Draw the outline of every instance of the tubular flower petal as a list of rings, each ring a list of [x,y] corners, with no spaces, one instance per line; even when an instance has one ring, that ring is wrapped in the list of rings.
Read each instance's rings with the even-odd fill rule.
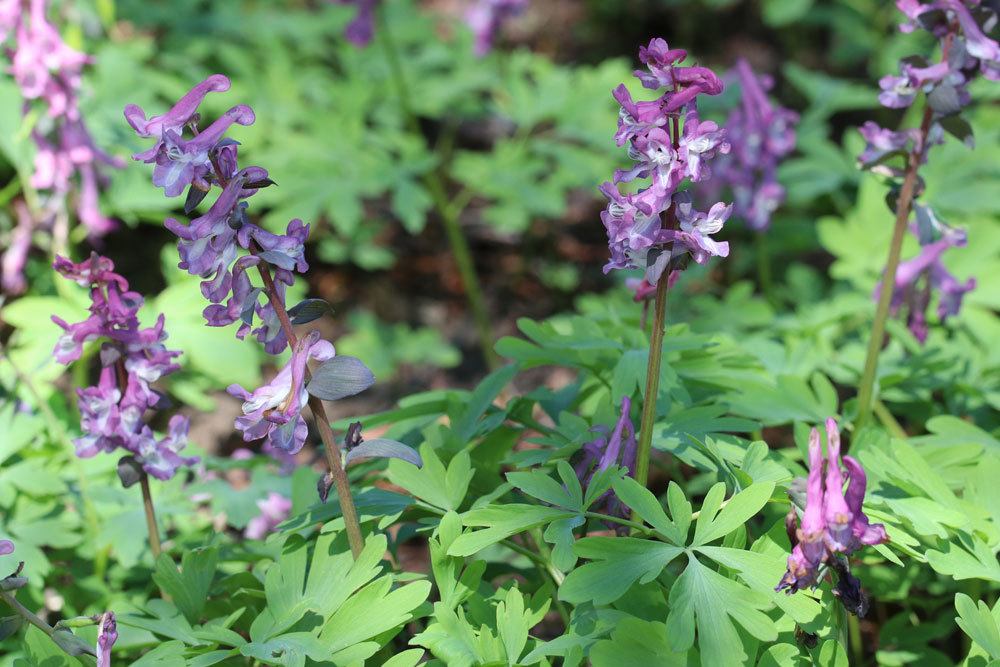
[[[610,434],[606,427],[597,427],[593,430],[601,435],[593,441],[584,444],[577,458],[574,469],[583,487],[586,488],[597,473],[615,466],[626,467],[629,476],[634,476],[637,451],[636,433],[630,417],[631,401],[626,395],[621,401],[621,414]],[[615,494],[613,490],[608,490],[596,501],[603,514],[624,518],[629,516],[630,510]],[[608,526],[619,531],[623,526],[614,524]]]
[[[866,476],[859,462],[846,455],[841,462],[839,429],[833,418],[826,421],[828,447],[827,458],[823,458],[819,430],[812,428],[809,441],[809,472],[806,488],[805,506],[799,527],[795,529],[796,517],[794,506],[785,520],[792,547],[786,571],[776,589],[792,593],[807,587],[818,585],[823,567],[828,566],[838,575],[839,585],[836,594],[856,613],[867,608],[858,580],[849,575],[846,558],[863,546],[881,544],[889,539],[882,524],[870,524],[862,508],[866,487]],[[848,470],[849,482],[845,492],[842,465]]]
[[[319,332],[313,331],[299,340],[293,351],[292,358],[270,382],[250,393],[235,383],[226,390],[232,395],[243,400],[242,411],[244,415],[236,419],[236,428],[242,432],[245,442],[265,438],[267,444],[276,449],[293,454],[302,448],[307,432],[306,423],[300,413],[308,400],[305,384],[306,365],[308,360],[326,361],[336,355],[333,345],[320,338]]]

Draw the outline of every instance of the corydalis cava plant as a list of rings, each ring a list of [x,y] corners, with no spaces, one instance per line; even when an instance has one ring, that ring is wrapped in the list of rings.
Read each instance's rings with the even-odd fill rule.
[[[98,200],[99,188],[102,179],[99,169],[102,165],[120,168],[125,164],[101,150],[95,145],[78,107],[82,68],[93,60],[87,55],[70,48],[47,18],[48,4],[45,0],[29,1],[8,1],[0,14],[0,43],[10,64],[9,70],[20,90],[24,101],[23,112],[26,119],[31,119],[30,136],[35,147],[34,165],[28,185],[38,192],[38,198],[28,197],[30,208],[24,201],[16,204],[18,223],[3,258],[2,288],[9,293],[21,293],[26,287],[23,271],[35,229],[46,229],[58,233],[57,248],[66,246],[67,218],[67,203],[74,194],[76,216],[92,236],[100,236],[114,227],[113,222],[101,213]]]
[[[698,183],[710,177],[709,159],[730,150],[725,131],[714,122],[700,120],[697,105],[698,95],[717,95],[723,91],[723,83],[708,67],[679,65],[688,57],[683,49],[670,49],[666,41],[656,38],[639,50],[639,58],[648,68],[634,72],[644,88],[661,93],[654,101],[635,101],[623,83],[612,92],[621,107],[615,140],[619,146],[628,146],[628,156],[635,162],[630,169],[616,171],[613,182],[605,182],[600,188],[610,203],[600,216],[607,232],[611,258],[604,268],[605,274],[615,269],[643,269],[645,285],[655,289],[655,309],[639,437],[635,476],[640,485],[646,482],[657,400],[668,285],[691,259],[704,264],[711,256],[728,256],[729,244],[713,239],[730,215],[733,206],[717,201],[706,213],[695,208],[689,190],[678,190],[684,182]],[[618,184],[643,179],[648,184],[636,192],[621,192]]]
[[[809,469],[804,506],[800,513],[793,502],[786,523],[792,548],[787,570],[776,589],[791,593],[819,585],[828,570],[838,577],[834,593],[852,613],[863,617],[869,605],[860,587],[860,581],[850,574],[848,557],[860,548],[884,543],[889,539],[882,524],[871,524],[862,507],[868,480],[860,462],[849,456],[841,456],[840,432],[835,421],[829,418],[826,423],[827,455],[824,459],[818,429],[812,429],[809,439]],[[848,482],[845,490],[844,468],[847,472]]]
[[[90,289],[90,317],[71,325],[56,316],[52,318],[65,332],[58,340],[54,353],[56,361],[67,365],[81,358],[85,344],[99,340],[103,341],[99,355],[101,368],[97,385],[77,390],[83,435],[74,440],[77,455],[87,457],[120,449],[131,453],[145,472],[159,479],[171,479],[181,466],[194,464],[198,459],[179,455],[187,442],[188,419],[178,414],[171,418],[165,436],[158,438],[148,423],[147,413],[166,404],[165,396],[153,388],[153,383],[179,369],[175,359],[181,352],[166,349],[165,319],[161,313],[153,327],[141,328],[137,317],[144,300],[138,293],[129,290],[129,283],[115,271],[112,261],[93,253],[88,260],[77,264],[58,256],[53,266],[60,275]]]
[[[889,75],[880,80],[880,103],[890,108],[905,108],[912,105],[921,91],[927,95],[927,113],[922,127],[893,131],[882,128],[870,121],[859,128],[867,146],[859,158],[862,167],[892,178],[905,177],[905,169],[896,164],[901,156],[908,165],[921,165],[927,162],[929,148],[942,142],[945,131],[950,132],[972,147],[972,130],[959,114],[971,101],[967,86],[979,75],[994,81],[1000,79],[1000,46],[983,31],[996,24],[997,15],[977,2],[964,3],[960,0],[944,0],[929,3],[901,0],[896,4],[908,19],[899,28],[907,33],[920,26],[934,34],[941,43],[941,60],[933,64],[915,55],[901,62],[899,76]],[[947,248],[965,245],[965,234],[940,222],[931,207],[914,203],[915,221],[908,227],[919,239],[922,250],[919,255],[898,265],[890,305],[890,313],[896,314],[905,302],[909,329],[923,343],[929,333],[926,313],[933,293],[939,293],[938,319],[943,323],[948,317],[958,314],[964,294],[975,288],[975,280],[960,281],[944,268],[941,258]],[[920,194],[919,183],[914,197]]]
[[[125,107],[125,118],[140,137],[155,139],[152,147],[133,158],[154,165],[153,182],[169,196],[178,196],[186,189],[185,212],[192,212],[214,188],[220,191],[207,211],[186,225],[170,218],[164,224],[179,237],[180,267],[202,278],[201,291],[210,302],[203,312],[209,326],[224,326],[238,322],[237,338],[252,332],[270,354],[278,354],[291,345],[292,356],[271,382],[251,392],[235,384],[228,389],[244,401],[236,427],[247,441],[265,439],[264,448],[284,460],[303,447],[308,431],[301,411],[308,403],[314,416],[343,514],[353,556],[361,554],[364,542],[345,470],[322,400],[337,400],[366,390],[375,380],[361,360],[335,355],[333,346],[314,332],[298,337],[292,326],[315,320],[331,309],[323,300],[311,299],[289,309],[285,303],[285,288],[293,284],[294,274],[308,271],[303,248],[310,229],[298,219],[290,221],[284,234],[273,234],[249,221],[247,199],[261,188],[274,185],[263,167],[239,167],[237,142],[224,135],[234,124],[248,126],[256,120],[253,110],[239,104],[199,131],[197,109],[207,94],[229,90],[229,78],[216,74],[198,84],[165,113],[150,117],[136,104]],[[253,285],[249,273],[252,268],[260,278],[260,286]],[[323,362],[312,374],[308,368],[308,360]]]
[[[995,10],[975,0],[939,0],[925,3],[918,0],[897,0],[897,7],[907,17],[899,29],[908,33],[920,27],[937,37],[940,47],[940,58],[932,63],[920,56],[905,57],[900,65],[900,75],[889,75],[881,79],[879,100],[885,107],[902,109],[912,106],[922,92],[926,98],[919,127],[892,131],[869,121],[860,129],[867,145],[859,159],[861,166],[890,179],[896,219],[885,271],[885,280],[893,289],[876,289],[877,306],[864,367],[859,385],[858,408],[858,426],[863,425],[871,413],[878,357],[883,344],[886,318],[905,301],[909,305],[908,323],[915,336],[922,341],[927,335],[926,309],[930,306],[932,289],[941,291],[938,315],[943,320],[959,311],[963,295],[974,287],[974,280],[962,283],[944,269],[940,261],[943,250],[956,244],[957,236],[935,231],[920,218],[937,220],[935,212],[926,206],[914,205],[914,200],[922,194],[923,184],[917,172],[927,160],[930,147],[941,142],[946,131],[971,147],[973,142],[972,128],[961,114],[971,100],[967,86],[979,76],[994,81],[1000,79],[1000,45],[986,34],[998,24]],[[914,228],[924,248],[900,279],[899,271],[902,245],[908,229]],[[911,225],[911,212],[918,211],[916,225]],[[924,277],[924,288],[916,287],[917,278]]]

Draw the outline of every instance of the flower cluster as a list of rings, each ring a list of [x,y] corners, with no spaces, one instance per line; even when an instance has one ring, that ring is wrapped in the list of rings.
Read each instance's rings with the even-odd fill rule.
[[[178,196],[187,189],[186,211],[195,208],[215,185],[222,190],[207,212],[185,225],[170,217],[164,224],[179,237],[180,268],[202,278],[201,291],[211,303],[203,312],[209,326],[227,326],[241,320],[236,336],[242,339],[251,332],[271,354],[282,353],[288,342],[272,303],[260,301],[261,289],[252,286],[247,270],[265,263],[272,268],[276,298],[283,303],[286,287],[294,283],[294,272],[303,273],[309,268],[304,256],[304,245],[310,227],[297,219],[290,221],[284,235],[273,234],[250,222],[246,215],[247,200],[261,188],[273,184],[264,168],[252,166],[240,168],[238,164],[238,143],[223,136],[233,124],[250,125],[256,120],[253,111],[245,105],[236,105],[202,131],[197,130],[197,108],[209,93],[229,90],[230,80],[222,75],[212,75],[197,85],[164,114],[147,118],[140,106],[127,105],[124,117],[140,137],[156,139],[152,148],[134,155],[133,159],[154,165],[153,184],[163,188],[166,196]],[[254,330],[252,323],[255,313],[261,323]],[[186,128],[190,128],[193,136],[187,139],[183,136]],[[251,253],[240,257],[240,249]]]
[[[813,428],[809,441],[809,472],[807,481],[805,506],[800,519],[795,507],[791,509],[787,523],[792,549],[786,573],[778,585],[777,590],[787,589],[788,594],[819,584],[826,567],[842,573],[847,566],[844,560],[864,545],[877,545],[889,540],[882,524],[871,524],[862,509],[867,483],[866,475],[860,463],[851,456],[840,456],[840,435],[836,422],[831,418],[826,421],[827,445],[827,457],[823,457],[819,431]],[[855,580],[841,577],[844,595],[853,589]],[[842,467],[846,468],[849,480],[846,489]]]
[[[232,385],[226,390],[232,395],[242,400],[243,416],[236,419],[236,428],[242,432],[245,442],[265,438],[264,449],[277,455],[297,453],[302,447],[307,434],[307,426],[301,412],[308,400],[305,384],[308,360],[325,361],[335,357],[334,345],[319,338],[319,332],[313,331],[298,340],[290,360],[270,382],[252,392],[248,392],[238,384]]]
[[[88,457],[120,448],[132,453],[146,472],[160,479],[170,479],[181,465],[192,465],[198,459],[179,456],[187,440],[188,420],[179,414],[170,418],[167,435],[158,439],[144,419],[146,411],[164,405],[164,397],[151,386],[158,380],[180,368],[173,360],[181,353],[165,348],[164,315],[160,315],[153,327],[140,329],[137,313],[144,303],[142,297],[129,289],[128,281],[115,272],[112,261],[93,253],[89,259],[78,264],[59,256],[53,265],[57,272],[82,286],[90,287],[90,316],[81,322],[69,324],[57,317],[52,318],[65,332],[58,340],[54,353],[56,360],[66,365],[81,358],[85,342],[104,340],[100,355],[101,369],[98,385],[77,390],[84,434],[74,442],[78,456]]]
[[[631,400],[627,396],[622,398],[621,415],[613,430],[609,431],[605,426],[592,429],[600,435],[595,440],[585,443],[580,451],[573,469],[585,489],[597,473],[615,466],[625,467],[630,475],[634,476],[637,452],[636,432],[630,418]],[[617,496],[613,490],[608,490],[596,502],[597,511],[610,516],[625,518],[629,516],[630,510]],[[624,528],[619,523],[611,526],[618,530]]]
[[[92,236],[100,236],[114,227],[113,222],[102,214],[97,203],[101,179],[99,165],[121,168],[125,164],[97,148],[81,115],[78,100],[83,66],[92,61],[90,57],[69,47],[61,38],[57,29],[47,20],[47,0],[30,0],[30,2],[7,2],[0,14],[0,43],[7,43],[5,50],[10,62],[10,71],[25,101],[24,111],[26,115],[38,104],[42,107],[29,132],[36,149],[30,187],[43,192],[40,210],[24,215],[18,210],[19,223],[4,255],[3,288],[13,294],[24,290],[23,268],[31,242],[31,231],[37,225],[51,225],[56,217],[63,216],[66,201],[72,191],[76,191],[76,214]]]
[[[357,12],[355,16],[345,29],[344,35],[348,41],[358,47],[364,47],[371,43],[374,35],[375,12],[380,0],[332,0],[334,3],[345,5],[355,5]]]
[[[528,0],[476,0],[466,14],[466,22],[474,34],[475,44],[474,50],[476,55],[482,57],[492,50],[494,41],[504,22],[524,11],[528,4]]]
[[[292,508],[291,500],[276,492],[271,492],[266,499],[256,501],[260,514],[249,521],[244,532],[244,536],[249,539],[259,540],[263,539],[269,534],[280,524],[288,518]]]
[[[745,60],[741,59],[736,64],[734,76],[740,84],[740,104],[730,114],[726,122],[726,130],[732,146],[730,154],[717,160],[713,182],[731,188],[734,201],[734,214],[755,231],[764,231],[769,227],[772,213],[785,201],[785,191],[777,179],[777,168],[782,159],[794,150],[796,141],[795,126],[799,118],[795,112],[771,103],[766,92],[774,84],[769,77],[756,75]]]
[[[899,76],[890,75],[881,79],[879,101],[888,108],[908,108],[922,91],[926,95],[927,109],[921,127],[893,131],[868,121],[859,129],[867,146],[858,159],[862,167],[893,179],[904,177],[906,170],[925,165],[930,147],[942,143],[945,132],[950,132],[967,144],[972,145],[972,129],[958,116],[971,100],[967,87],[979,75],[994,81],[1000,80],[1000,45],[985,33],[998,23],[995,9],[976,0],[897,0],[897,7],[907,17],[899,29],[908,33],[919,27],[931,32],[941,43],[941,56],[939,62],[929,63],[918,55],[901,61]],[[908,326],[918,340],[925,341],[928,330],[926,314],[934,291],[939,292],[938,316],[941,321],[958,313],[964,294],[976,287],[974,278],[962,283],[944,268],[940,258],[947,249],[965,244],[965,234],[940,223],[928,207],[914,204],[916,223],[910,227],[919,237],[922,249],[918,256],[900,264],[894,277],[891,311],[895,315],[906,304]],[[918,180],[915,195],[920,196],[922,185]],[[875,293],[876,300],[880,293],[880,286]]]
[[[929,307],[932,291],[939,294],[937,316],[942,323],[950,317],[958,314],[965,294],[976,287],[976,279],[970,278],[963,283],[946,269],[940,259],[947,249],[966,245],[965,231],[949,227],[938,219],[930,208],[918,205],[914,208],[917,224],[910,230],[920,238],[921,250],[917,256],[900,264],[897,268],[890,307],[890,313],[896,316],[905,304],[907,311],[907,323],[910,330],[921,343],[925,342],[928,334],[926,311]],[[881,283],[875,290],[876,301],[881,289]]]
[[[619,146],[628,145],[629,156],[635,163],[631,169],[615,171],[614,183],[605,182],[600,189],[610,202],[601,217],[608,234],[611,259],[603,269],[644,268],[648,283],[655,284],[673,260],[687,255],[702,264],[711,256],[728,256],[728,243],[714,241],[710,236],[720,231],[733,208],[719,202],[706,213],[694,209],[688,192],[677,192],[683,181],[700,182],[711,176],[707,160],[730,151],[725,131],[713,122],[700,120],[697,107],[697,95],[718,95],[724,84],[706,67],[678,65],[687,57],[683,49],[670,49],[663,39],[655,38],[638,55],[648,70],[634,72],[645,88],[664,92],[654,101],[635,101],[623,83],[613,93],[621,108],[616,139]],[[622,193],[616,184],[649,178],[649,185],[635,193]],[[660,215],[670,212],[671,224],[665,229]]]

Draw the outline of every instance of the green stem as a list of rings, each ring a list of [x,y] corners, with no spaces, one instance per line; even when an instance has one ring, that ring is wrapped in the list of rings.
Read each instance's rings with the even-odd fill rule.
[[[157,522],[149,485],[148,475],[143,474],[140,479],[140,483],[146,520],[149,536],[150,546],[154,561],[158,559],[162,551]]]
[[[353,556],[356,560],[364,548],[365,541],[360,526],[359,518],[351,491],[348,477],[342,463],[340,450],[338,446],[322,401],[323,400],[309,394],[308,402],[323,444],[323,449],[339,500],[346,531]],[[265,287],[265,292],[270,303],[278,318],[289,344],[293,349],[297,342],[297,338],[282,300],[278,295],[267,262],[261,261],[257,268]],[[258,255],[260,248],[251,244],[251,251]],[[308,381],[309,375],[308,368],[305,376]]]
[[[756,252],[758,280],[760,288],[768,302],[773,306],[777,306],[777,300],[774,294],[770,255],[767,240],[767,232],[757,232],[755,235],[755,248]]]
[[[890,244],[889,253],[878,301],[857,398],[858,415],[855,425],[856,431],[864,426],[871,416],[875,395],[874,386],[877,373],[878,357],[884,343],[886,321],[888,316],[906,230],[916,189],[918,170],[927,147],[927,139],[933,118],[932,108],[926,104],[920,128],[920,137],[914,149],[910,153],[902,187],[897,200],[895,226]],[[943,59],[946,60],[950,44],[950,35],[943,45]]]
[[[499,367],[500,361],[493,348],[493,330],[483,291],[476,272],[471,250],[460,224],[459,217],[473,194],[463,192],[453,203],[449,201],[444,181],[438,167],[423,176],[424,183],[430,193],[434,207],[442,222],[447,238],[475,324],[484,359],[491,370]],[[379,26],[377,32],[384,51],[392,79],[396,88],[400,108],[405,116],[408,128],[415,136],[424,137],[411,104],[411,95],[401,60],[382,8],[378,12]]]
[[[859,667],[864,663],[864,653],[859,621],[858,617],[852,614],[848,614],[848,631],[851,654],[855,665]]]
[[[875,415],[886,429],[894,436],[901,439],[906,439],[908,435],[886,406],[881,400],[875,399],[873,403],[873,411]]]
[[[656,414],[665,324],[668,276],[665,272],[657,284],[652,332],[647,369],[647,377],[640,426],[635,478],[643,487],[647,484],[653,430]]]

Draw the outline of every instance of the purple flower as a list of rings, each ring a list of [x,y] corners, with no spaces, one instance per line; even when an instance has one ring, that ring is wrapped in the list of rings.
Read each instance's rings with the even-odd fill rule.
[[[621,414],[613,430],[608,435],[608,428],[600,427],[594,430],[600,432],[601,436],[590,442],[584,444],[574,468],[581,485],[586,488],[597,473],[615,466],[625,467],[629,476],[634,476],[637,450],[636,432],[630,418],[631,402],[630,397],[624,396],[621,403]],[[613,490],[608,490],[596,502],[599,511],[610,516],[625,518],[629,516],[630,510],[615,494]],[[620,530],[622,526],[614,524],[614,528]]]
[[[0,259],[0,287],[6,293],[15,295],[24,292],[27,287],[24,271],[30,249],[35,222],[23,201],[19,200],[13,204],[17,219],[17,225],[13,231],[7,246]]]
[[[672,259],[690,252],[696,261],[705,261],[709,255],[728,255],[728,243],[717,243],[708,236],[720,230],[730,208],[719,202],[707,215],[691,212],[689,201],[675,193],[686,177],[692,181],[706,180],[711,173],[705,161],[730,150],[725,131],[712,121],[700,121],[696,105],[697,94],[718,95],[723,83],[707,67],[683,67],[678,64],[686,58],[686,51],[669,48],[664,39],[654,39],[640,50],[640,59],[648,66],[648,72],[635,72],[646,89],[665,89],[658,100],[635,101],[623,83],[612,92],[621,107],[615,138],[618,145],[628,145],[628,156],[635,162],[631,168],[615,170],[614,183],[603,183],[599,188],[608,200],[607,209],[600,215],[608,235],[610,261],[604,267],[605,274],[613,269],[640,268],[646,272],[645,279],[654,286]],[[639,179],[651,179],[648,186],[633,194],[622,194],[615,184]],[[673,210],[682,230],[665,229],[661,214]],[[687,218],[681,213],[681,202],[688,201]]]
[[[256,502],[261,513],[249,521],[243,535],[248,539],[259,540],[263,539],[279,525],[288,518],[292,508],[291,500],[276,492],[270,492],[267,498]]]
[[[839,429],[832,418],[826,422],[828,448],[826,459],[822,454],[819,430],[812,428],[809,441],[809,474],[807,484],[805,508],[802,513],[801,525],[793,531],[797,515],[790,511],[788,524],[792,547],[786,572],[776,589],[792,593],[818,584],[827,565],[838,573],[842,565],[839,559],[850,555],[863,546],[884,543],[889,539],[882,525],[870,523],[862,508],[867,482],[863,468],[858,461],[846,455],[841,462]],[[845,492],[842,465],[847,469],[849,481]]]
[[[98,191],[101,180],[98,164],[121,168],[124,164],[95,147],[79,111],[78,96],[83,66],[92,61],[88,56],[69,47],[46,17],[47,2],[43,0],[25,2],[8,1],[0,10],[0,38],[13,31],[13,43],[7,50],[11,63],[10,70],[26,102],[24,112],[43,111],[45,116],[34,123],[30,135],[36,147],[33,173],[29,182],[34,189],[49,191],[41,203],[42,211],[34,211],[41,221],[65,214],[64,209],[73,189],[75,176],[79,181],[76,215],[92,236],[99,236],[113,228],[114,224],[99,212]]]
[[[172,197],[182,194],[187,187],[193,183],[203,190],[207,190],[209,186],[205,179],[211,169],[209,154],[232,124],[248,126],[255,122],[255,116],[252,110],[245,105],[237,105],[228,111],[203,131],[190,140],[184,140],[177,131],[169,130],[165,131],[155,158],[143,161],[156,163],[153,173],[153,184],[163,188],[165,196]]]
[[[475,42],[475,54],[480,57],[484,56],[492,49],[494,41],[504,22],[524,11],[528,4],[528,0],[476,0],[466,14],[466,22],[474,34]]]
[[[80,358],[85,343],[101,339],[106,341],[101,354],[102,367],[98,384],[77,390],[83,435],[74,440],[77,456],[88,457],[122,448],[134,454],[146,472],[160,479],[170,479],[179,467],[195,463],[198,459],[179,456],[185,444],[188,428],[187,418],[172,416],[166,437],[158,439],[143,419],[146,411],[160,404],[161,396],[150,385],[181,367],[173,360],[181,353],[165,348],[164,316],[160,315],[155,325],[144,330],[139,327],[137,313],[143,304],[142,296],[128,289],[128,282],[113,271],[115,265],[106,258],[94,254],[87,261],[77,264],[58,256],[53,266],[64,277],[91,288],[90,316],[81,322],[69,324],[57,317],[51,318],[67,332],[58,340],[54,355],[57,361],[66,365]]]
[[[710,171],[703,161],[715,157],[716,153],[727,154],[730,150],[730,145],[726,140],[726,131],[719,128],[714,121],[699,121],[697,109],[693,107],[688,110],[685,120],[683,134],[680,139],[679,154],[685,165],[685,174],[693,181],[700,181],[710,177]]]
[[[729,253],[729,242],[717,242],[709,236],[719,232],[730,215],[733,207],[720,202],[714,204],[707,214],[694,210],[688,192],[683,192],[674,197],[680,231],[673,233],[674,238],[690,253],[695,262],[703,264],[712,256],[727,257]]]
[[[876,164],[886,157],[902,153],[909,153],[919,140],[919,130],[912,129],[896,132],[882,128],[872,121],[867,121],[858,129],[866,142],[866,148],[858,159],[862,166],[870,166]]]
[[[102,615],[99,624],[96,652],[97,667],[111,667],[111,650],[118,637],[116,622],[114,613],[109,611]]]
[[[770,77],[756,75],[747,62],[741,58],[727,78],[736,78],[740,86],[740,103],[730,114],[726,122],[726,131],[731,147],[729,153],[717,159],[713,171],[713,182],[699,189],[707,196],[714,194],[726,185],[731,191],[734,199],[734,214],[755,231],[764,231],[769,227],[772,215],[785,200],[785,189],[777,182],[777,169],[781,161],[794,150],[796,142],[795,125],[798,120],[798,114],[772,103],[765,92],[773,86]]]
[[[8,540],[0,540],[0,556],[8,555],[14,552],[15,548],[14,544]]]
[[[243,416],[236,418],[236,428],[243,432],[243,437],[246,442],[266,438],[266,443],[275,449],[295,454],[302,448],[307,432],[306,423],[300,412],[309,399],[304,385],[308,360],[326,361],[335,355],[334,346],[320,338],[319,332],[313,331],[299,340],[293,351],[292,358],[270,382],[252,392],[248,392],[239,385],[233,384],[226,390],[232,395],[244,401],[242,407]]]
[[[246,200],[261,188],[273,184],[264,168],[253,166],[240,168],[238,164],[238,145],[223,135],[234,124],[248,125],[254,122],[254,112],[246,105],[237,105],[201,132],[195,127],[197,107],[209,92],[227,90],[230,81],[222,75],[213,75],[194,88],[166,114],[146,120],[144,112],[133,104],[126,108],[126,118],[140,136],[151,136],[159,129],[161,136],[154,148],[133,157],[148,163],[155,162],[153,182],[164,188],[166,196],[176,196],[190,186],[193,192],[208,192],[215,184],[223,188],[207,212],[185,225],[172,218],[165,220],[165,226],[178,236],[179,266],[202,279],[201,291],[211,304],[203,310],[208,326],[226,326],[242,319],[236,335],[241,339],[252,332],[271,354],[278,354],[287,347],[287,338],[271,303],[257,303],[259,292],[252,284],[246,270],[252,267],[264,268],[264,261],[273,268],[274,295],[283,303],[286,287],[294,283],[294,272],[304,273],[309,267],[304,257],[304,245],[309,233],[309,226],[296,219],[291,221],[283,235],[272,233],[248,221]],[[181,135],[189,126],[194,135],[188,140]],[[259,327],[253,328],[254,315],[260,319]],[[241,258],[242,250],[251,253]]]
[[[945,268],[941,260],[943,255],[949,248],[965,246],[966,242],[965,232],[951,228],[937,220],[928,208],[917,205],[916,209],[918,220],[926,215],[930,220],[931,229],[924,233],[930,236],[918,255],[899,264],[896,272],[892,299],[890,303],[890,313],[896,315],[905,305],[908,311],[907,320],[910,330],[920,342],[925,342],[928,332],[926,311],[929,306],[931,293],[936,291],[940,294],[937,312],[939,320],[943,323],[950,317],[958,314],[965,294],[975,288],[977,282],[972,278],[962,283]],[[882,283],[878,283],[873,296],[877,300],[882,288]]]
[[[142,108],[134,104],[127,105],[124,110],[126,120],[139,136],[146,138],[152,137],[160,139],[168,132],[180,134],[185,126],[191,121],[205,97],[211,92],[226,92],[232,84],[228,78],[220,74],[214,74],[199,83],[187,93],[165,114],[151,117],[147,120]],[[155,156],[160,144],[159,143],[148,152],[134,156],[136,160],[148,161]]]
[[[375,12],[380,0],[332,0],[338,4],[355,6],[357,10],[356,15],[346,27],[344,33],[346,39],[356,46],[361,47],[367,46],[372,41],[374,34]]]

